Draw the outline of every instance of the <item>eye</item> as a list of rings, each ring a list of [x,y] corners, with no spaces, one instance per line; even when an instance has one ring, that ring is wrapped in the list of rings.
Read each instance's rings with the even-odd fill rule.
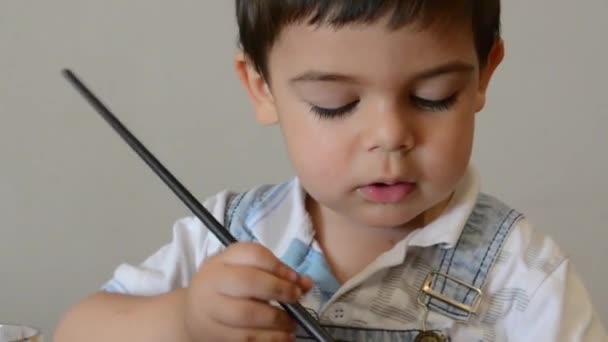
[[[437,100],[433,100],[414,96],[411,97],[412,102],[420,108],[426,110],[433,112],[446,111],[450,109],[456,102],[458,98],[458,93],[456,93],[444,99]]]
[[[328,108],[316,106],[311,104],[311,109],[310,107],[311,112],[312,112],[318,116],[323,119],[330,119],[339,118],[344,116],[352,112],[358,104],[360,100],[358,100],[341,107],[335,108]]]

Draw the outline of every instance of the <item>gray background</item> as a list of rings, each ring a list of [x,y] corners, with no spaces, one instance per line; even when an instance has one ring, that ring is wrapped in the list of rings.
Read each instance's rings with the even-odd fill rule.
[[[168,241],[173,220],[189,212],[59,76],[61,67],[73,67],[167,166],[201,199],[225,188],[241,189],[258,183],[279,181],[291,174],[277,129],[256,127],[245,96],[231,68],[236,44],[236,28],[233,16],[233,1],[0,0],[0,321],[22,322],[42,327],[49,337],[62,312],[81,297],[96,290],[121,261],[138,262]],[[608,257],[604,242],[608,237],[604,216],[608,192],[607,117],[608,97],[606,91],[608,47],[606,43],[608,3],[604,0],[509,0],[504,2],[504,33],[508,55],[492,85],[486,110],[480,114],[474,160],[482,173],[484,190],[499,196],[528,214],[538,229],[553,235],[574,260],[605,322],[608,318],[608,277],[604,263]]]

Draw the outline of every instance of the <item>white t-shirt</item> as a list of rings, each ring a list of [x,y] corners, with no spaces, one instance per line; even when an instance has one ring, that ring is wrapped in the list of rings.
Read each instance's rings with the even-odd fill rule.
[[[592,305],[587,291],[568,258],[550,238],[532,229],[529,221],[521,218],[514,226],[484,285],[481,314],[467,324],[452,324],[432,312],[428,318],[436,328],[448,328],[452,341],[575,341],[608,341],[608,337]],[[314,239],[314,230],[304,206],[305,194],[297,178],[281,186],[267,206],[250,217],[247,225],[257,240],[276,254],[287,258],[304,251],[294,248],[294,240],[300,241],[299,246],[318,256],[319,263],[308,268],[311,277],[325,289],[332,289],[329,294],[322,291],[312,291],[303,298],[302,305],[315,311],[324,324],[378,328],[389,330],[420,329],[421,321],[410,321],[399,312],[392,313],[388,309],[379,316],[377,300],[375,310],[368,310],[380,293],[379,279],[384,279],[390,267],[415,259],[417,252],[427,247],[452,248],[456,243],[476,203],[479,192],[478,174],[471,167],[461,182],[449,204],[440,217],[426,226],[413,232],[344,284],[339,284],[322,258],[322,252]],[[174,223],[172,241],[163,247],[139,265],[122,264],[116,270],[112,279],[104,285],[103,289],[110,292],[145,296],[162,294],[178,288],[187,287],[200,264],[208,257],[222,250],[224,246],[194,217],[186,217]],[[223,224],[227,198],[231,192],[224,191],[207,200],[203,205]],[[409,296],[405,290],[400,295]]]

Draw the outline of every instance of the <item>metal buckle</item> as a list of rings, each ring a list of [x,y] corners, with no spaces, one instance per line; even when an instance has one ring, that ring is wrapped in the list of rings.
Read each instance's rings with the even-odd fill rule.
[[[437,272],[431,272],[424,281],[422,285],[421,291],[418,297],[418,303],[426,308],[428,315],[429,303],[423,300],[424,295],[441,301],[468,313],[465,322],[473,315],[477,315],[482,296],[482,292],[481,289],[474,287],[446,274],[444,274]],[[443,277],[467,288],[476,293],[474,300],[472,305],[467,305],[445,295],[433,290],[433,286],[437,278],[438,277]]]

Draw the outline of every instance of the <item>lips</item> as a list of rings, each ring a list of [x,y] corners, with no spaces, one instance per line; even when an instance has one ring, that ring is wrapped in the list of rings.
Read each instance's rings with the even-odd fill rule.
[[[415,183],[409,182],[377,182],[359,188],[359,191],[365,199],[373,202],[386,204],[402,202],[412,193],[415,188]]]

